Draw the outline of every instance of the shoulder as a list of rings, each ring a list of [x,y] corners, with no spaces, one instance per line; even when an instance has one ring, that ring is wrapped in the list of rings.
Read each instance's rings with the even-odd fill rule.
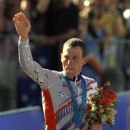
[[[86,84],[90,85],[88,84],[92,84],[96,83],[97,85],[97,82],[92,78],[87,77],[83,75],[82,76],[84,79],[86,83]]]
[[[91,93],[95,92],[95,87],[99,86],[98,85],[96,81],[92,78],[87,77],[82,75],[82,76],[84,79],[86,83],[87,90],[90,94]]]

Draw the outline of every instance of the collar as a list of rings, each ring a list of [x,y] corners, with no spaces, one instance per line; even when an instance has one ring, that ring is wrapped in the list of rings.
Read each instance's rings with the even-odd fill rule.
[[[73,81],[75,82],[75,79],[77,83],[79,81],[81,80],[81,72],[78,76],[73,76],[75,77],[70,78],[68,77],[67,76],[68,80]],[[76,78],[76,77],[77,77],[77,81]]]

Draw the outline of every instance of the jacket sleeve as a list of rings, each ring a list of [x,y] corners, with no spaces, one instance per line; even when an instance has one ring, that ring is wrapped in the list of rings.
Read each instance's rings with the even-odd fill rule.
[[[48,82],[46,78],[46,74],[45,71],[37,62],[33,61],[32,55],[30,49],[29,43],[29,39],[28,39],[24,41],[19,40],[18,44],[18,48],[19,60],[21,68],[23,69],[26,74],[30,77],[39,85],[44,89],[47,89],[48,85]]]

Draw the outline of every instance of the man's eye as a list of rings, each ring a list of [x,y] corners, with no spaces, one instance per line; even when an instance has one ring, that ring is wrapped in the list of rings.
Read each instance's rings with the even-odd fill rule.
[[[65,55],[65,59],[68,59],[70,57],[66,56]]]

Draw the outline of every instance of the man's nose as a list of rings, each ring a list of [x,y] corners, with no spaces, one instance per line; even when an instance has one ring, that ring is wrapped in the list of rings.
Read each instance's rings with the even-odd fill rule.
[[[73,59],[69,59],[68,61],[68,65],[71,65],[73,61],[71,60]]]

